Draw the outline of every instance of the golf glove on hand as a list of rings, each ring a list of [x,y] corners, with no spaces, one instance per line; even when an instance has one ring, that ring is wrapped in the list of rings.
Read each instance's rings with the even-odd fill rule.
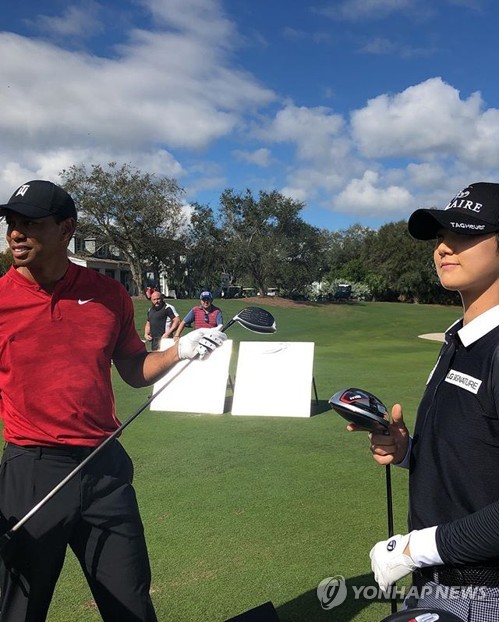
[[[431,566],[440,565],[444,563],[438,551],[436,540],[437,525],[419,530],[414,530],[406,535],[395,535],[388,540],[377,543],[370,551],[371,564],[376,580],[384,592],[388,591],[389,587],[397,581],[417,568]],[[403,553],[409,543],[410,556]]]
[[[208,329],[201,328],[193,331],[178,340],[178,355],[180,360],[198,358],[203,359],[218,347],[222,345],[227,338],[227,336],[216,328]]]
[[[407,575],[418,567],[410,556],[403,553],[410,540],[411,534],[406,535],[396,535],[385,541],[378,542],[370,551],[371,565],[374,576],[382,591],[387,592],[392,584],[396,583],[399,579]]]

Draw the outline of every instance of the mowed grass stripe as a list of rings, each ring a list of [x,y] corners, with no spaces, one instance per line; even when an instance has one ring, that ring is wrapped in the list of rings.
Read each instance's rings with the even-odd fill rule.
[[[134,460],[136,486],[150,552],[153,577],[153,596],[159,621],[194,622],[221,621],[271,599],[284,622],[324,620],[370,622],[389,615],[389,603],[354,600],[350,589],[349,598],[338,610],[322,611],[314,591],[325,576],[345,575],[350,585],[374,585],[367,555],[373,543],[386,537],[385,469],[373,464],[365,433],[348,434],[345,430],[346,423],[326,405],[333,392],[350,385],[371,390],[387,404],[402,402],[410,427],[427,377],[439,351],[439,344],[418,339],[419,333],[441,332],[461,314],[459,308],[381,303],[322,305],[276,306],[263,299],[260,304],[275,315],[279,333],[264,338],[234,326],[227,335],[236,343],[230,372],[234,374],[239,340],[315,341],[314,373],[320,402],[309,419],[144,412],[123,434],[122,441]],[[74,556],[69,555],[48,618],[55,622],[100,620]],[[392,468],[395,530],[405,531],[407,510],[407,473]],[[119,415],[123,421],[146,399],[152,389],[133,390],[116,377],[114,381]],[[246,305],[246,301],[229,300],[220,302],[226,321]],[[135,301],[137,329],[142,334],[147,301]],[[182,316],[197,300],[174,301]]]

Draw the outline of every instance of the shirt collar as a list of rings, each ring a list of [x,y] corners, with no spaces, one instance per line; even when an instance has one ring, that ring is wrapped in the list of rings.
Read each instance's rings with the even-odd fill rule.
[[[499,305],[493,307],[480,315],[457,331],[462,344],[466,347],[472,344],[498,326],[499,326]]]
[[[24,288],[36,291],[45,291],[36,281],[32,281],[19,272],[13,264],[7,274],[12,280],[20,285]],[[78,266],[72,262],[68,260],[68,266],[64,275],[56,284],[53,293],[63,290],[70,285],[75,278],[78,272]]]

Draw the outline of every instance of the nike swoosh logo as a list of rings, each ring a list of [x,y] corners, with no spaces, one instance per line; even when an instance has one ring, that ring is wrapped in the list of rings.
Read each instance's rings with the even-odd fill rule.
[[[85,300],[83,300],[79,299],[78,302],[79,305],[82,305],[87,303],[95,299],[93,298]]]

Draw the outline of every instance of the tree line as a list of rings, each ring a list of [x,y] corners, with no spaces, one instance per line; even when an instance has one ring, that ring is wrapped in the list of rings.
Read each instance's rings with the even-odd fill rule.
[[[366,300],[453,304],[459,302],[455,293],[447,292],[440,287],[433,265],[432,243],[413,240],[409,235],[405,220],[386,224],[376,230],[357,224],[342,231],[332,231],[311,226],[300,217],[305,204],[273,191],[260,191],[256,197],[249,189],[239,193],[232,189],[223,190],[216,208],[196,202],[186,207],[183,190],[175,179],[145,173],[129,165],[111,162],[106,165],[74,165],[60,172],[62,184],[75,200],[79,215],[77,235],[94,238],[118,250],[129,263],[136,289],[144,293],[146,272],[154,273],[158,283],[160,272],[166,272],[171,288],[185,297],[196,297],[203,288],[237,292],[239,287],[253,288],[264,296],[271,287],[285,297],[318,300],[332,299],[339,282],[351,285],[354,298]],[[1,258],[0,269],[5,270],[11,262],[8,254]]]

